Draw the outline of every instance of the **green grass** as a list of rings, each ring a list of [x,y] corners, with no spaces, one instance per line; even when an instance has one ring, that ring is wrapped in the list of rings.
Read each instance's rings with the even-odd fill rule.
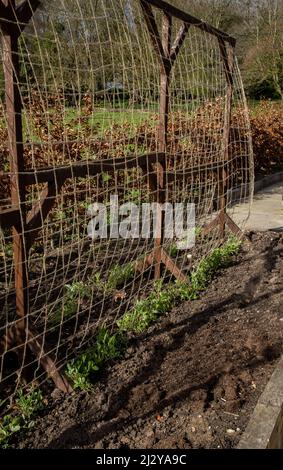
[[[134,109],[129,111],[130,110],[120,110],[114,111],[106,109],[100,109],[98,108],[94,110],[93,116],[90,119],[89,124],[90,122],[91,127],[99,129],[99,133],[103,133],[114,125],[122,125],[129,124],[134,127],[137,127],[150,118],[151,113],[138,110]]]
[[[21,388],[17,394],[15,402],[15,411],[5,415],[0,420],[0,448],[5,448],[9,447],[9,443],[12,436],[24,429],[29,429],[34,426],[34,421],[33,419],[40,410],[44,408],[42,392],[38,389],[32,389],[29,393],[25,393]]]
[[[133,107],[123,102],[116,109],[113,107],[98,107],[94,108],[92,116],[85,121],[79,122],[79,117],[84,117],[79,108],[65,107],[63,119],[66,126],[71,126],[73,130],[84,133],[84,127],[86,123],[98,137],[102,137],[106,131],[108,131],[115,125],[121,126],[125,125],[129,126],[128,132],[134,136],[136,128],[145,122],[150,120],[154,114],[158,113],[158,103],[152,103],[144,109],[142,105]],[[41,139],[36,130],[28,123],[28,117],[23,113],[23,124],[24,140],[28,138],[32,143],[40,143]],[[194,115],[194,104],[187,105],[186,103],[172,104],[172,112],[182,111]],[[260,108],[261,100],[248,100],[248,105],[252,113],[256,115],[257,111]],[[182,142],[185,149],[191,148],[191,142],[185,137]],[[52,126],[47,115],[45,124],[49,124],[51,134],[52,132]],[[57,111],[49,109],[50,118]],[[0,127],[5,127],[5,122],[1,119]],[[281,100],[273,100],[273,103],[281,103]]]
[[[133,129],[130,129],[133,135],[135,134],[135,129],[142,124],[150,119],[153,114],[159,110],[153,106],[152,109],[149,108],[145,110],[131,107],[123,109],[119,108],[116,110],[112,108],[94,108],[92,116],[87,119],[87,123],[97,136],[102,136],[106,131],[111,129],[113,125],[117,125],[121,126],[128,125]],[[84,124],[79,122],[79,117],[85,117],[79,112],[79,108],[64,108],[64,115],[63,117],[65,126],[70,126],[78,131],[84,132]],[[34,143],[40,143],[41,139],[34,128],[34,126],[29,123],[27,115],[23,112],[23,128],[24,140],[28,139]],[[47,115],[44,122],[50,126],[50,131],[52,134],[52,126]],[[6,123],[2,118],[0,121],[0,128],[6,128]],[[50,118],[54,114],[55,110],[49,109]]]
[[[140,125],[149,119],[152,114],[150,111],[144,111],[137,109],[122,109],[94,108],[92,116],[88,118],[87,123],[97,135],[101,135],[108,130],[114,125],[122,126],[127,124],[133,127],[133,131]],[[64,120],[66,125],[72,125],[79,130],[83,130],[83,125],[78,122],[74,124],[73,121],[79,118],[81,116],[77,108],[65,108]]]

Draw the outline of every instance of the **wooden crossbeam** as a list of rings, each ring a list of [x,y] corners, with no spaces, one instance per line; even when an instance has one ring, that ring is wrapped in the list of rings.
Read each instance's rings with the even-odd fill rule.
[[[14,1],[10,0],[0,0],[0,20],[1,26],[5,29],[10,32],[14,32],[15,36],[19,36],[22,32],[31,19],[36,10],[42,2],[39,0],[27,0],[23,1],[20,5],[16,7]]]
[[[61,190],[65,182],[68,177],[73,177],[92,176],[103,172],[121,169],[127,169],[135,167],[138,165],[143,169],[148,171],[149,165],[164,160],[164,154],[149,154],[127,160],[122,158],[118,159],[109,159],[99,162],[92,162],[76,163],[71,166],[60,167],[44,170],[40,170],[40,178],[38,179],[38,174],[34,175],[38,181],[41,181],[44,171],[44,179],[47,175],[48,181],[40,196],[39,201],[35,204],[30,212],[27,216],[26,230],[27,240],[27,249],[31,247],[43,226],[45,220],[55,204],[57,197]],[[152,176],[152,182],[156,181],[156,177],[153,173]],[[49,180],[50,174],[52,178]]]
[[[224,70],[227,82],[230,86],[233,86],[233,64],[230,63],[229,57],[225,41],[221,38],[218,39],[219,43],[220,51],[224,66]]]
[[[37,237],[43,226],[45,220],[55,204],[58,196],[62,188],[64,181],[58,182],[57,180],[56,184],[53,182],[48,182],[43,190],[40,195],[39,201],[36,203],[27,216],[26,230],[27,244],[27,249],[29,250]]]
[[[179,19],[200,29],[205,32],[217,37],[217,38],[221,38],[225,41],[229,43],[235,48],[236,43],[236,39],[228,34],[195,17],[162,0],[144,0],[146,3],[156,7],[156,8],[160,9],[164,12],[166,12]]]
[[[61,181],[71,178],[94,176],[101,173],[111,171],[124,170],[165,161],[165,157],[164,153],[152,153],[147,155],[108,159],[102,160],[77,162],[62,166],[40,168],[36,170],[28,171],[23,172],[23,178],[27,186],[41,183]]]
[[[233,233],[237,236],[241,237],[243,236],[243,232],[242,231],[238,226],[231,218],[226,212],[225,215],[225,222],[228,227],[232,233]]]
[[[162,67],[168,72],[169,74],[180,51],[190,26],[188,23],[185,23],[181,26],[173,45],[168,48],[166,44],[164,48],[164,37],[161,39],[151,6],[150,6],[146,0],[141,0],[140,2],[145,19],[150,35],[153,46],[157,53],[158,59]],[[169,31],[169,36],[171,41],[171,31]]]
[[[180,282],[188,283],[188,279],[186,275],[184,275],[180,269],[173,260],[163,248],[161,248],[161,261],[165,266],[165,268],[171,272],[177,280],[182,281]]]
[[[206,236],[216,228],[220,223],[220,215],[217,215],[209,224],[205,225],[202,229],[202,236]]]
[[[13,351],[18,354],[20,361],[24,361],[23,349],[28,346],[35,356],[37,356],[42,367],[53,380],[57,387],[59,389],[65,393],[69,393],[73,390],[62,372],[59,372],[49,352],[49,348],[47,344],[44,335],[39,334],[34,327],[25,325],[23,330],[22,325],[23,319],[19,319],[9,326],[5,334],[1,339],[0,344],[0,356],[1,360],[7,352]],[[23,370],[25,369],[24,363],[22,364]]]
[[[150,36],[153,47],[157,53],[157,56],[160,63],[161,67],[166,69],[170,69],[170,62],[168,57],[164,50],[162,42],[154,16],[151,6],[146,2],[146,1],[142,0],[140,1],[145,20]]]
[[[79,162],[54,168],[45,168],[29,171],[24,169],[22,126],[22,105],[20,100],[18,38],[40,4],[40,0],[25,0],[18,6],[16,0],[0,0],[0,24],[3,34],[3,48],[7,119],[11,168],[12,208],[0,212],[0,222],[13,227],[13,243],[15,274],[16,306],[19,319],[13,332],[8,332],[4,338],[4,353],[15,344],[19,355],[23,357],[23,344],[30,348],[46,371],[53,379],[58,388],[67,392],[72,390],[65,378],[58,370],[50,355],[43,336],[37,333],[30,324],[28,297],[28,261],[26,247],[30,247],[41,229],[48,214],[54,205],[66,179],[71,178],[94,176],[109,171],[125,170],[139,166],[144,169],[155,164],[152,175],[148,176],[150,184],[157,195],[157,202],[161,203],[165,201],[166,178],[172,181],[184,178],[185,173],[171,174],[166,172],[166,160],[168,128],[170,72],[184,41],[190,24],[218,38],[228,86],[225,120],[225,130],[223,150],[223,156],[226,161],[229,138],[233,74],[227,43],[234,47],[236,42],[234,38],[184,12],[162,0],[140,0],[140,2],[152,43],[161,66],[160,95],[160,121],[158,137],[158,153],[126,158]],[[155,266],[155,279],[160,278],[160,267],[162,263],[177,279],[187,282],[187,278],[163,248],[164,219],[161,211],[160,222],[160,238],[156,240],[153,251],[146,259],[145,264]],[[225,160],[224,162],[221,195],[222,211],[209,226],[209,231],[218,225],[225,228],[225,224],[234,232],[238,234],[240,230],[225,212]],[[25,209],[27,185],[46,183],[39,200],[27,215]],[[152,7],[157,7],[163,11],[162,35],[159,33]],[[180,19],[183,23],[172,46],[172,17]],[[188,176],[201,174],[199,168],[194,171],[188,170]],[[212,171],[219,171],[219,166],[210,169]],[[206,164],[203,171],[209,171]]]
[[[180,29],[173,45],[170,52],[170,61],[172,65],[175,61],[180,51],[185,39],[190,26],[188,23],[183,23]]]
[[[39,6],[43,3],[39,0],[26,0],[20,4],[17,8],[15,12],[15,15],[17,20],[20,24],[22,29],[26,26]]]
[[[145,160],[143,156],[137,159],[131,158],[126,160],[123,158],[100,160],[102,161],[78,162],[68,166],[49,167],[45,167],[34,170],[28,170],[23,173],[25,184],[28,186],[40,183],[54,182],[58,182],[63,179],[74,178],[86,176],[94,176],[103,172],[104,173],[125,169],[130,169],[140,166],[146,173],[149,169],[149,164],[160,163],[164,164],[165,156],[162,154],[149,154]],[[188,168],[183,171],[171,171],[169,170],[164,172],[164,181],[170,183],[181,180],[185,178],[200,176],[210,172],[217,172],[227,166],[228,162],[225,161],[220,163],[209,163],[195,167]],[[11,226],[10,221],[19,210],[15,208],[8,208],[10,209],[0,210],[0,225],[5,226],[5,221],[7,226]],[[149,177],[156,180],[156,175],[153,173],[149,173]],[[4,177],[10,176],[10,173],[4,173]]]
[[[27,343],[32,352],[37,356],[39,360],[41,365],[49,376],[50,376],[58,388],[65,393],[72,393],[72,388],[65,377],[62,373],[58,371],[57,367],[46,347],[44,343],[45,339],[43,335],[39,335],[33,327],[29,327],[27,334]]]
[[[202,236],[206,236],[211,232],[217,228],[218,226],[221,228],[223,224],[227,225],[231,232],[238,236],[242,237],[243,236],[243,232],[227,213],[220,212],[209,224],[205,225],[202,229]]]
[[[157,176],[154,171],[150,172],[150,167],[157,162],[164,164],[165,158],[164,153],[159,153],[130,158],[126,160],[124,158],[112,159],[106,159],[99,162],[80,162],[76,163],[71,166],[61,166],[53,168],[45,168],[23,172],[23,177],[26,185],[33,185],[39,183],[47,183],[41,194],[38,201],[27,215],[27,232],[33,231],[41,226],[44,219],[53,206],[55,199],[62,187],[63,183],[67,178],[87,176],[93,176],[105,172],[115,171],[121,169],[131,169],[140,166],[149,180],[152,189],[157,190]],[[193,168],[184,172],[164,172],[164,180],[169,183],[181,180],[186,177],[190,177],[197,176],[210,171],[216,171],[220,168],[212,164],[197,168]],[[21,212],[19,208],[15,207],[0,210],[0,227],[7,228],[17,225],[21,222]]]

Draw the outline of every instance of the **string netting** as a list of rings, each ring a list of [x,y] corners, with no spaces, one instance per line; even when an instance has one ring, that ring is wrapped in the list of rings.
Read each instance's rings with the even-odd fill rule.
[[[28,320],[36,329],[39,339],[48,345],[48,352],[61,369],[89,343],[103,324],[115,331],[118,320],[154,288],[154,262],[140,271],[136,265],[152,253],[155,241],[151,238],[90,238],[89,229],[93,215],[93,204],[101,203],[109,208],[110,196],[117,195],[120,204],[133,203],[138,206],[156,201],[156,192],[151,183],[156,174],[156,165],[145,158],[142,168],[140,156],[159,154],[159,137],[160,65],[138,0],[105,0],[101,1],[58,0],[44,1],[20,36],[18,53],[20,64],[19,84],[22,107],[25,174],[34,179],[26,187],[25,199],[20,202],[21,213],[31,220],[35,210],[40,214],[40,225],[37,229],[27,224],[26,235],[32,238],[31,246],[25,245],[29,286],[29,303]],[[196,204],[196,246],[188,250],[179,249],[175,240],[164,240],[164,247],[180,270],[187,276],[221,241],[218,228],[203,236],[200,229],[216,217],[220,209],[222,169],[226,156],[223,145],[227,99],[227,80],[217,37],[191,26],[172,69],[170,84],[170,99],[165,180],[166,201],[173,203],[188,202]],[[253,166],[248,115],[239,67],[236,61],[233,70],[233,98],[225,193],[226,209],[232,218],[236,193],[238,204],[250,197],[253,180]],[[4,337],[8,328],[18,319],[16,314],[12,231],[9,227],[0,229],[0,338]],[[1,400],[13,395],[23,385],[21,374],[27,364],[32,365],[32,379],[41,385],[47,377],[37,357],[23,344],[23,355],[16,355],[17,348],[7,345],[1,358],[0,383]],[[5,101],[3,67],[0,72],[1,88],[0,144],[1,154],[0,205],[2,210],[11,207],[11,174]],[[49,213],[45,214],[42,199],[48,188],[40,172],[48,167],[52,183],[46,196],[51,206]],[[93,175],[93,164],[107,159],[114,161],[114,171],[104,165]],[[70,174],[64,181],[55,175],[57,166],[69,168]],[[165,267],[162,271],[162,280],[166,285],[176,279]],[[176,36],[183,22],[174,18],[172,37]],[[161,31],[162,12],[154,8],[155,20]],[[86,175],[80,174],[77,165],[83,163],[87,166]],[[2,45],[1,60],[6,55]],[[47,353],[42,347],[41,356]]]

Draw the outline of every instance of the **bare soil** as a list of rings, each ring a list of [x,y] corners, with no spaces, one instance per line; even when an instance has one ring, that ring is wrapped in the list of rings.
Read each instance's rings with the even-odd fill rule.
[[[263,234],[250,233],[241,253],[235,260],[234,265],[220,272],[199,300],[183,304],[158,322],[145,335],[130,338],[125,356],[107,367],[97,379],[93,391],[77,393],[65,397],[55,392],[47,408],[38,419],[34,428],[15,442],[15,447],[52,448],[97,448],[102,449],[125,448],[233,448],[237,445],[258,400],[283,350],[283,244],[282,235],[270,232]]]

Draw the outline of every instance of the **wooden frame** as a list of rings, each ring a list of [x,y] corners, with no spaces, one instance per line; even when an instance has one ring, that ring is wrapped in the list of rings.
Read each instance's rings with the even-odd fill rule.
[[[108,159],[100,161],[82,162],[51,168],[45,168],[29,171],[24,169],[24,157],[22,123],[22,108],[19,85],[18,39],[40,4],[40,0],[25,0],[17,8],[15,0],[0,0],[0,25],[3,37],[3,59],[10,162],[11,194],[12,207],[0,211],[0,227],[12,228],[15,275],[16,307],[18,319],[7,332],[0,345],[0,352],[4,353],[13,345],[21,358],[23,345],[27,345],[38,358],[45,370],[53,379],[56,386],[65,392],[70,392],[71,388],[63,374],[58,371],[53,360],[47,352],[48,348],[28,320],[29,312],[29,285],[27,265],[29,251],[32,245],[56,201],[56,197],[68,178],[94,176],[101,173],[140,167],[148,177],[152,190],[156,196],[156,202],[164,203],[166,182],[180,181],[185,177],[191,178],[203,171],[219,172],[219,165],[204,165],[204,168],[197,168],[174,174],[166,170],[167,150],[170,78],[174,64],[191,27],[196,27],[206,33],[214,35],[218,40],[227,83],[224,135],[223,142],[223,164],[220,170],[222,174],[220,213],[214,221],[203,229],[205,234],[219,226],[221,236],[224,236],[226,224],[237,235],[241,231],[226,213],[227,198],[228,152],[231,122],[231,114],[233,91],[233,76],[235,39],[228,35],[161,0],[139,0],[147,28],[160,65],[160,98],[158,144],[158,152],[140,156],[134,156],[127,159]],[[161,210],[158,217],[159,227],[159,235],[155,242],[153,251],[142,264],[141,269],[149,265],[154,265],[156,279],[160,278],[162,265],[181,281],[187,282],[187,278],[163,248],[164,216]],[[39,202],[26,214],[25,207],[27,186],[44,183]],[[158,31],[152,7],[162,10],[162,33]],[[182,24],[174,41],[172,37],[172,27],[173,17],[181,20]],[[148,176],[148,168],[152,168],[152,173]]]

